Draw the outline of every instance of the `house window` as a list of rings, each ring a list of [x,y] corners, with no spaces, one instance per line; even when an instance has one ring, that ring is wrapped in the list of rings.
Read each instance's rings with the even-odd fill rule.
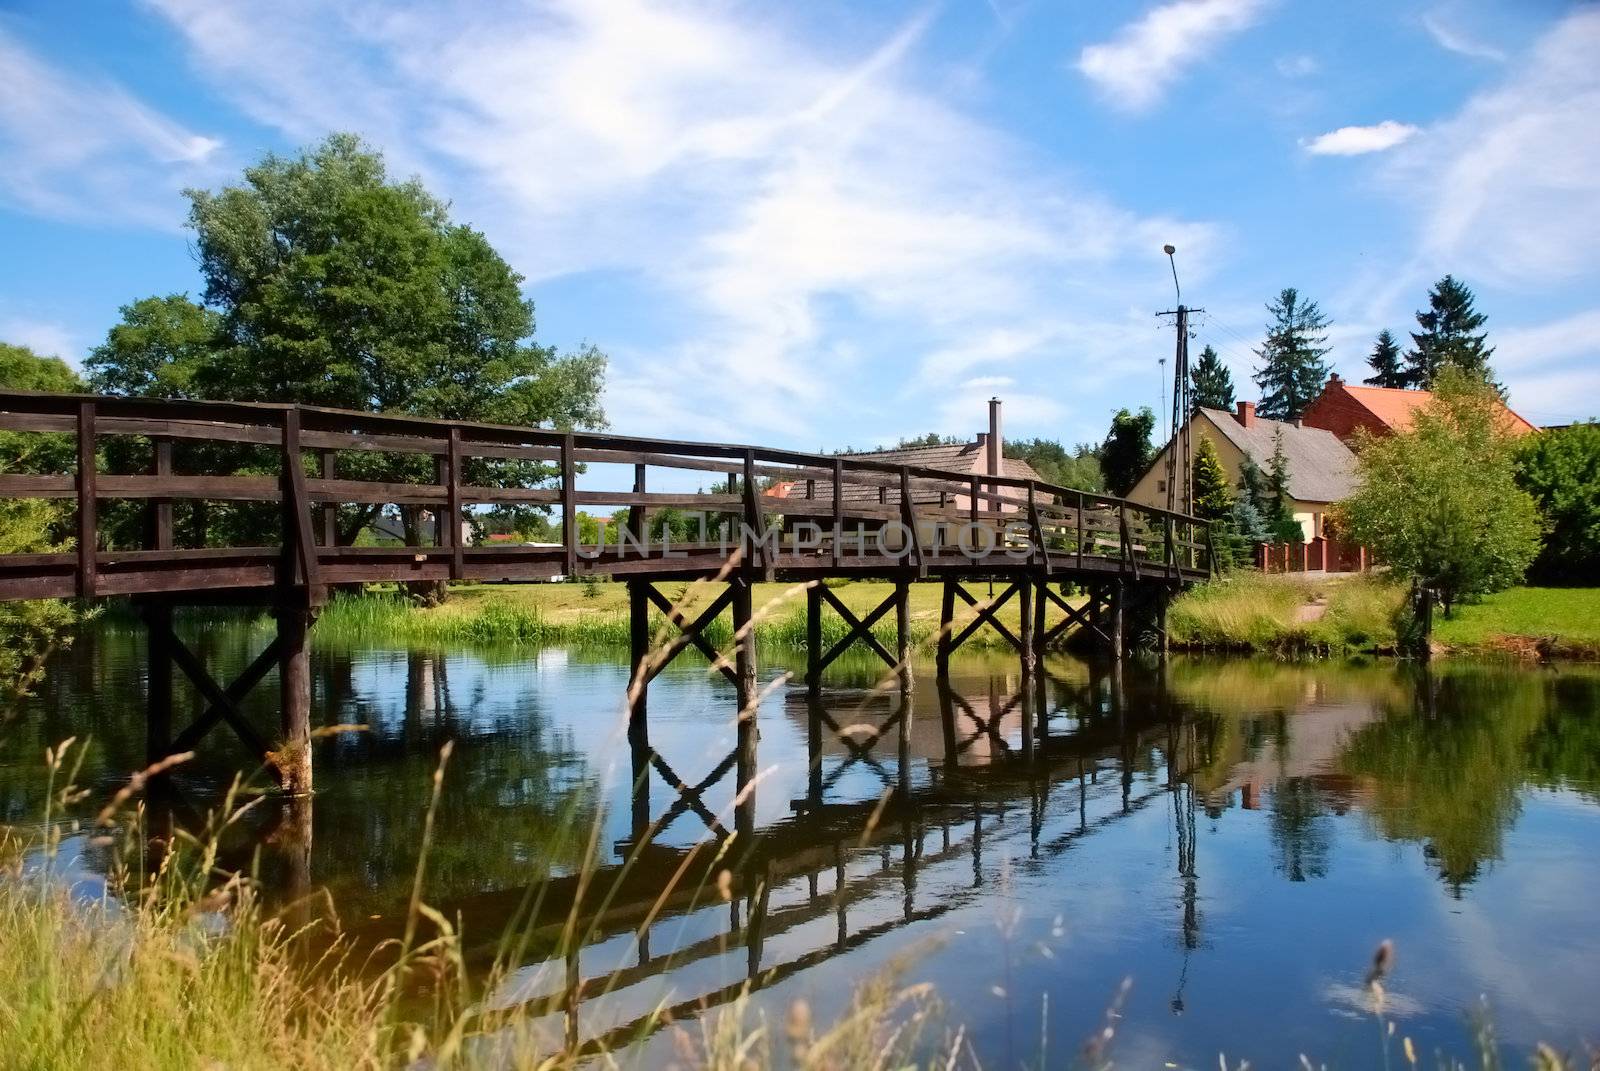
[[[1165,493],[1166,489],[1166,484],[1165,480],[1158,480],[1157,493]]]

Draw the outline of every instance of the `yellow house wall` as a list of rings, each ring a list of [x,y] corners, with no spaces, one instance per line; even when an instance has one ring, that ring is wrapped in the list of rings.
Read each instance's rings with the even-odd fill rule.
[[[1197,452],[1201,438],[1209,439],[1216,450],[1231,487],[1237,490],[1245,454],[1217,429],[1211,417],[1203,411],[1194,418],[1191,429],[1191,450]],[[1165,486],[1168,455],[1174,444],[1169,443],[1158,454],[1155,462],[1126,496],[1130,501],[1164,509],[1168,503]],[[1291,500],[1291,510],[1294,517],[1301,525],[1307,541],[1322,534],[1328,503]]]

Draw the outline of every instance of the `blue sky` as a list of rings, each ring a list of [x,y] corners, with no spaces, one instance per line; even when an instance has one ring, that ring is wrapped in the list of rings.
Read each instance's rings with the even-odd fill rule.
[[[132,299],[199,288],[180,189],[225,184],[266,150],[291,151],[339,128],[363,134],[404,174],[418,174],[526,274],[544,342],[594,342],[613,357],[606,406],[617,431],[822,448],[874,445],[919,432],[975,432],[991,393],[1006,399],[1008,435],[1098,440],[1117,406],[1155,403],[1172,332],[1153,315],[1175,303],[1162,243],[1176,243],[1186,302],[1204,307],[1192,346],[1216,345],[1246,398],[1268,298],[1294,285],[1332,316],[1335,367],[1357,379],[1378,329],[1408,329],[1431,281],[1452,271],[1476,289],[1514,406],[1538,424],[1584,418],[1600,411],[1600,6],[1546,0],[1296,3],[1289,0],[1178,0],[1164,4],[957,0],[942,3],[670,4],[639,0],[459,3],[148,0],[133,4],[0,0],[0,338],[80,361]]]

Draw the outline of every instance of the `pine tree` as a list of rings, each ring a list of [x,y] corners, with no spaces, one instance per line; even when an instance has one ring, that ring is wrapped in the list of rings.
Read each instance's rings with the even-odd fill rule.
[[[1374,349],[1367,362],[1375,374],[1363,380],[1366,385],[1389,388],[1402,388],[1407,386],[1408,380],[1407,371],[1402,365],[1401,353],[1397,342],[1389,330],[1384,328],[1377,337]]]
[[[1193,402],[1191,412],[1200,408],[1230,410],[1235,406],[1234,388],[1230,372],[1212,346],[1206,345],[1202,351],[1196,364],[1191,370],[1192,396]]]
[[[1452,366],[1499,389],[1489,364],[1494,348],[1486,345],[1486,333],[1480,331],[1488,317],[1474,309],[1475,296],[1467,286],[1447,274],[1430,290],[1428,310],[1416,312],[1416,319],[1422,331],[1411,333],[1415,348],[1406,355],[1406,386],[1430,390],[1442,367]]]
[[[1221,520],[1231,516],[1234,504],[1234,498],[1224,469],[1215,447],[1209,438],[1201,435],[1192,465],[1193,475],[1194,514],[1206,520]]]
[[[1238,487],[1240,500],[1249,503],[1260,515],[1264,516],[1268,499],[1265,476],[1257,463],[1247,455],[1241,463]]]
[[[1329,373],[1329,366],[1323,359],[1330,349],[1326,344],[1329,321],[1314,301],[1303,301],[1295,288],[1285,288],[1267,308],[1272,317],[1265,342],[1256,352],[1264,363],[1256,371],[1255,380],[1263,393],[1257,410],[1264,418],[1294,421],[1321,391]]]

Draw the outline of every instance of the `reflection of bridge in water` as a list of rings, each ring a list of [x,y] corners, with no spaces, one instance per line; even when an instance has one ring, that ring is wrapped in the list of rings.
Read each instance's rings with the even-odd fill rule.
[[[611,847],[615,861],[582,874],[553,878],[536,889],[505,889],[439,905],[482,939],[466,955],[481,968],[503,951],[502,932],[517,933],[525,944],[520,962],[485,1005],[542,1020],[571,1047],[616,1048],[663,1025],[760,991],[881,938],[940,918],[976,900],[1005,866],[1020,869],[1043,865],[1095,831],[1168,797],[1174,809],[1185,892],[1185,945],[1194,940],[1193,797],[1183,777],[1208,759],[1192,722],[1145,684],[1129,697],[1115,663],[1075,680],[1041,674],[945,679],[902,704],[902,693],[862,689],[794,689],[783,698],[786,716],[806,723],[810,767],[804,795],[790,801],[790,815],[740,838],[721,816],[751,804],[763,787],[758,774],[741,775],[737,745],[697,784],[673,774],[669,756],[648,755],[632,794],[632,834]],[[663,828],[693,813],[706,826],[704,840],[670,847],[653,839]]]

